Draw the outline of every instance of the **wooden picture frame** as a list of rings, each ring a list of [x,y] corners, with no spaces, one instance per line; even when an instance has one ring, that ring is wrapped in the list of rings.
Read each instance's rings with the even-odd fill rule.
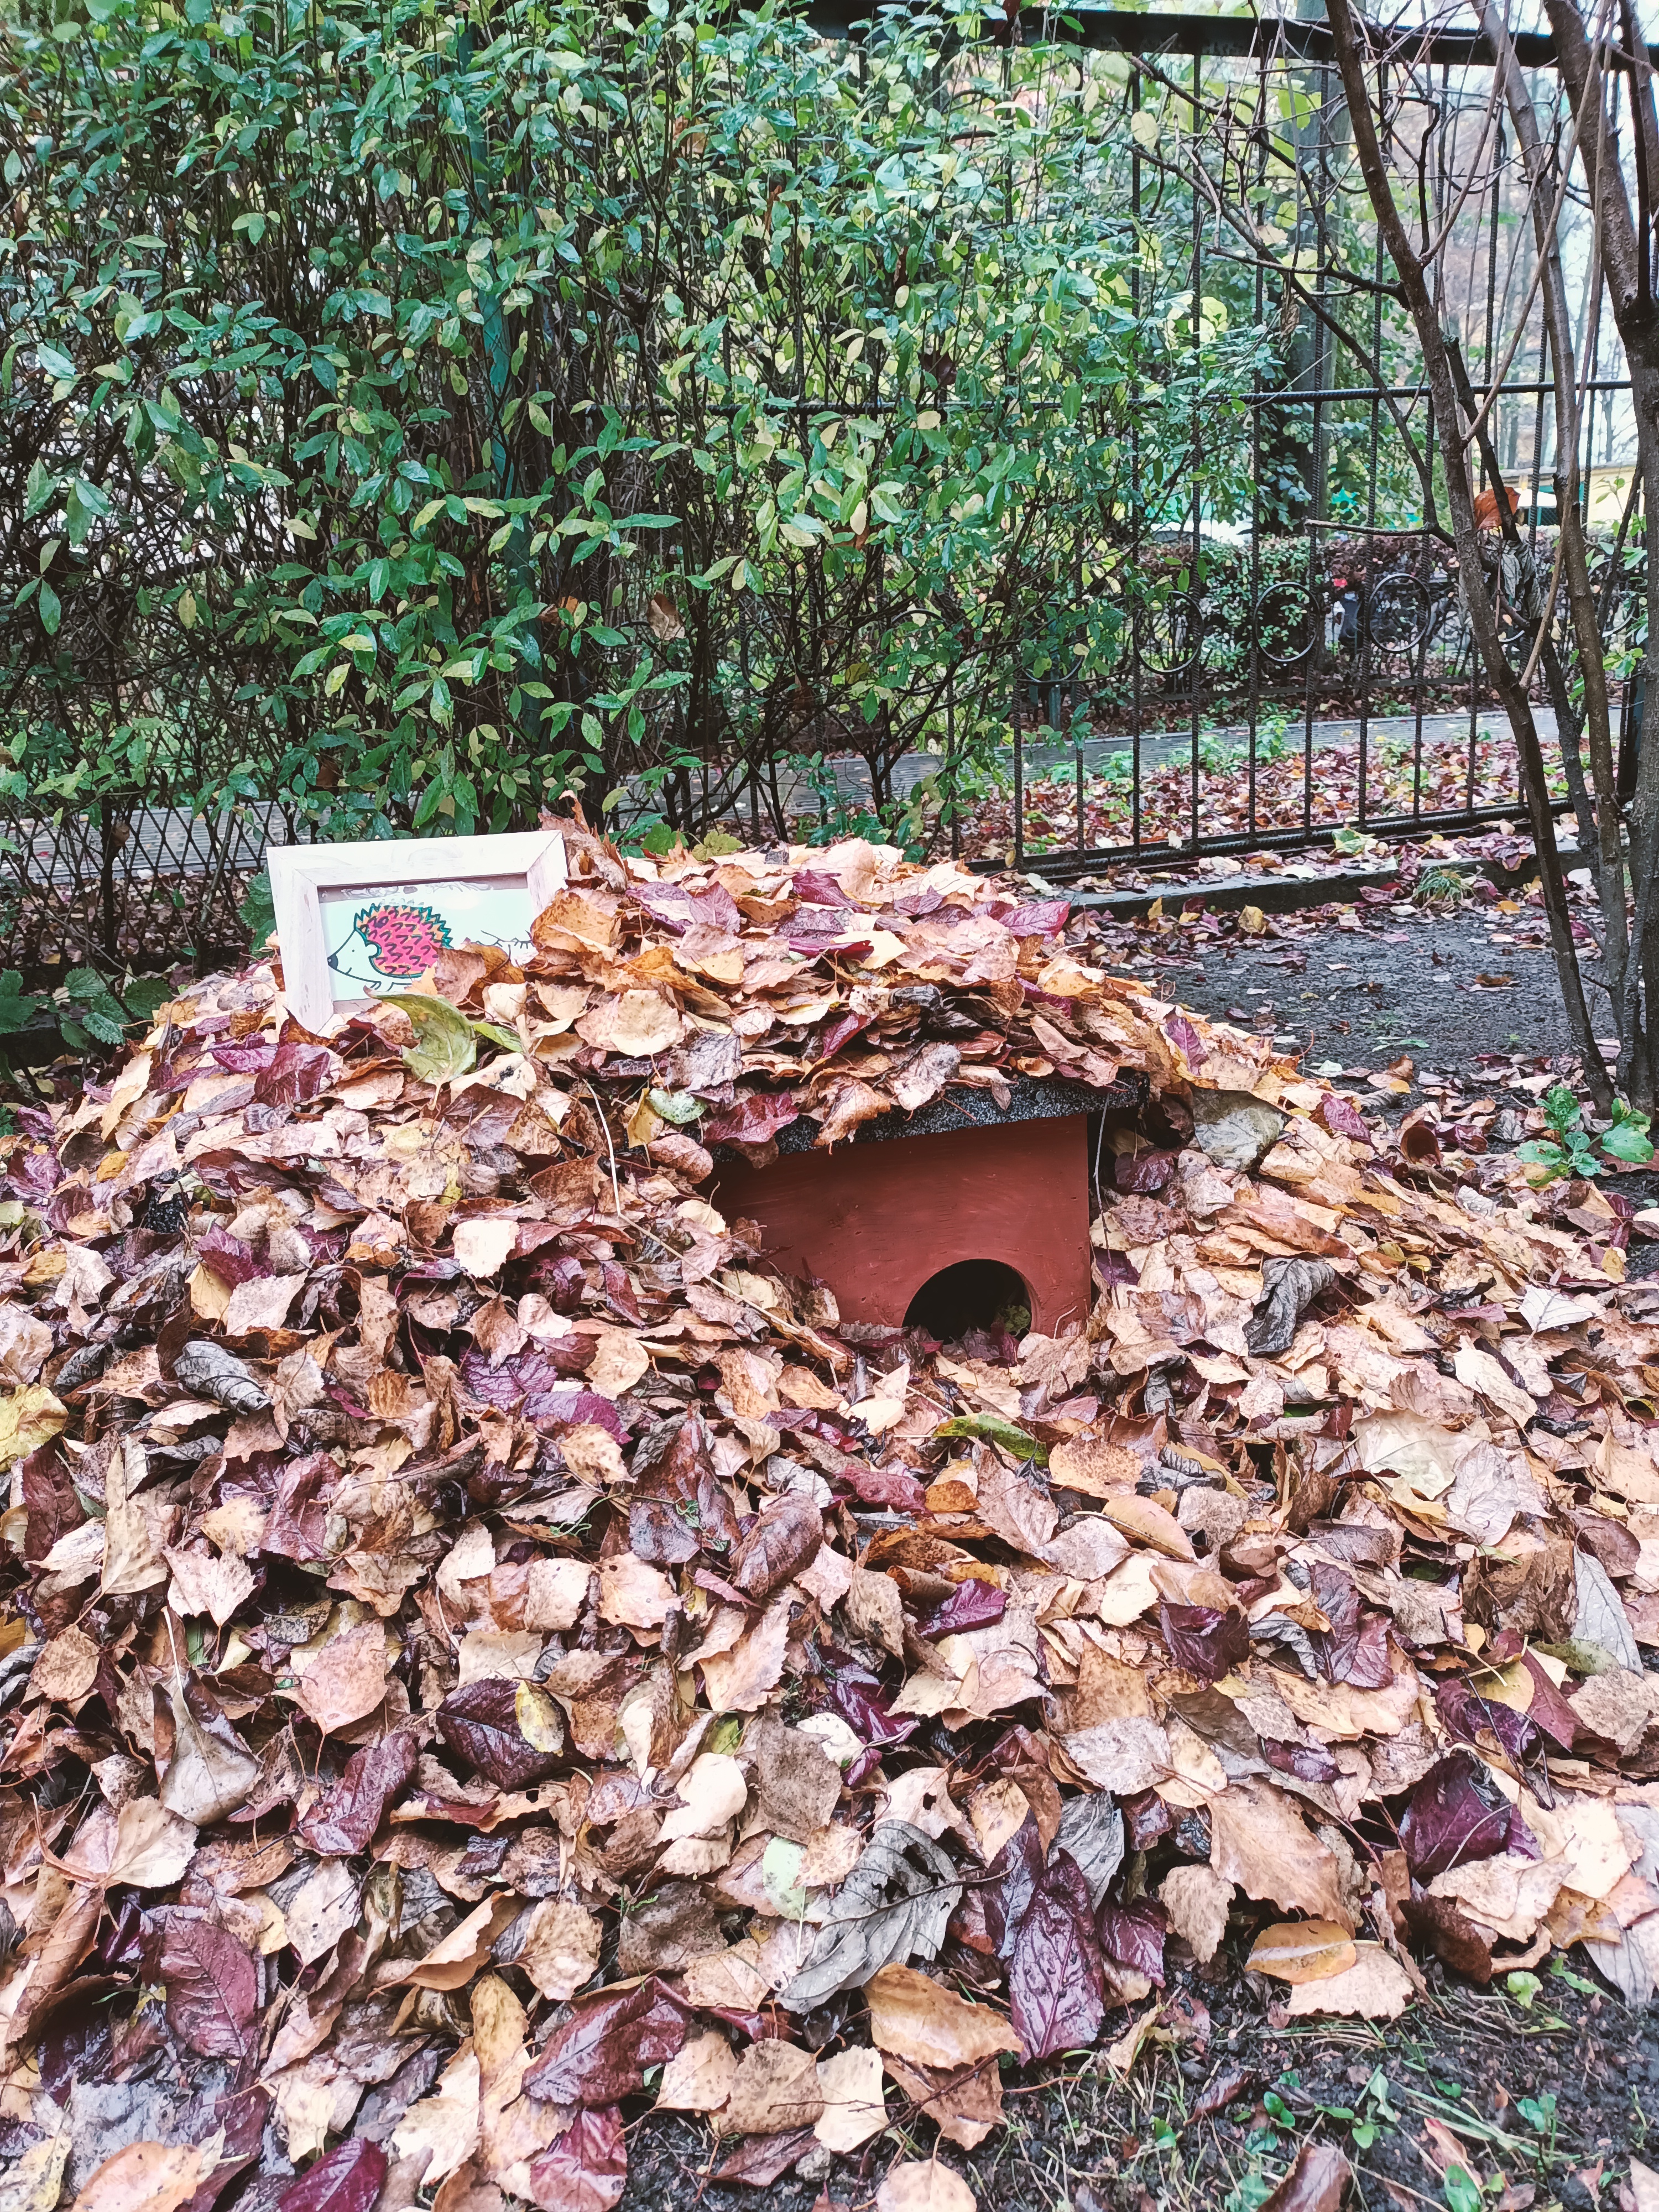
[[[287,1004],[305,1027],[317,1031],[384,992],[406,988],[426,969],[435,950],[471,941],[511,945],[528,939],[530,923],[565,884],[568,873],[563,839],[556,829],[499,835],[268,847],[266,851]]]

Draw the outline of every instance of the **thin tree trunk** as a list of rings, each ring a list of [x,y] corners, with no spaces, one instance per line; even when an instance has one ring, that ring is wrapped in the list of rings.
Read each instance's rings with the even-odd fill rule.
[[[1559,213],[1551,220],[1557,182],[1498,0],[1477,0],[1483,27],[1491,40],[1528,174],[1540,263],[1542,301],[1550,349],[1556,428],[1555,489],[1563,575],[1583,682],[1585,715],[1595,800],[1595,834],[1605,974],[1615,1019],[1622,1005],[1628,945],[1626,879],[1604,656],[1596,594],[1592,585],[1579,500],[1577,364],[1559,252]],[[1570,741],[1564,729],[1564,756]]]
[[[1351,0],[1328,0],[1328,19],[1353,132],[1354,146],[1372,208],[1416,329],[1436,420],[1440,427],[1449,506],[1469,624],[1516,738],[1554,959],[1571,1033],[1600,1111],[1611,1106],[1611,1087],[1591,1024],[1572,937],[1541,750],[1527,693],[1504,651],[1495,609],[1486,596],[1468,457],[1470,433],[1459,407],[1448,349],[1425,272],[1396,205],[1389,169],[1378,140]]]
[[[1659,563],[1652,556],[1653,518],[1659,515],[1659,314],[1655,313],[1647,227],[1633,216],[1616,149],[1609,142],[1603,74],[1578,7],[1571,0],[1545,0],[1560,72],[1577,129],[1578,146],[1596,227],[1598,258],[1607,299],[1628,362],[1644,507],[1647,629],[1643,698],[1659,699]],[[1632,1100],[1650,1111],[1659,1096],[1659,1070],[1651,1035],[1659,961],[1659,902],[1654,891],[1659,860],[1659,745],[1644,743],[1631,814],[1630,868],[1634,902],[1621,990],[1614,1003],[1621,1044],[1621,1073]],[[1655,142],[1650,65],[1638,39],[1628,56],[1639,175],[1644,181],[1654,173]]]

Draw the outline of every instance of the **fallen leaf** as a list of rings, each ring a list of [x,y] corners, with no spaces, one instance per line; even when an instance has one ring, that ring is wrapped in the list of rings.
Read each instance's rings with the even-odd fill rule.
[[[824,2108],[813,2125],[816,2139],[825,2148],[840,2155],[848,2154],[883,2131],[887,2125],[881,2054],[867,2046],[849,2046],[817,2063],[818,2086]]]
[[[1012,2015],[1027,2063],[1064,2050],[1088,2048],[1095,2041],[1104,2012],[1103,1974],[1088,1884],[1070,1855],[1056,1848],[1019,1921],[1008,1970]]]
[[[285,2189],[277,2203],[276,2212],[373,2212],[388,2171],[386,2155],[380,2145],[358,2137],[341,2142],[321,2156]]]
[[[936,1955],[962,1889],[951,1860],[937,1844],[907,1822],[889,1820],[876,1826],[855,1869],[841,1887],[805,1965],[781,1991],[782,2002],[793,2011],[807,2011],[842,1989],[862,1985],[884,1966]]]
[[[628,2160],[626,2140],[620,2112],[615,2106],[579,2111],[558,2138],[532,2162],[529,2176],[532,2201],[545,2212],[611,2212],[626,2187]]]
[[[1008,2021],[988,2006],[971,2003],[920,1972],[901,1966],[888,1966],[869,1979],[864,1988],[872,2040],[880,2051],[896,2054],[916,2064],[948,2069],[974,2063],[1003,2051],[1018,2051],[1021,2040]]]
[[[520,1966],[542,1996],[559,2002],[571,1998],[592,1977],[599,1968],[602,1939],[601,1925],[591,1911],[573,1899],[556,1898],[542,1900],[532,1911],[514,1963]]]
[[[301,1708],[325,1734],[337,1732],[367,1717],[385,1701],[387,1659],[385,1632],[378,1620],[369,1620],[328,1641],[300,1677],[297,1696]]]
[[[900,2162],[889,2170],[878,2191],[875,2201],[877,2212],[974,2212],[975,2199],[967,2183],[954,2171],[934,2161]]]
[[[1301,2146],[1287,2175],[1265,2199],[1262,2212],[1336,2212],[1353,2178],[1347,2160],[1334,2145],[1308,2141]]]
[[[1351,1935],[1333,1923],[1316,1918],[1298,1922],[1274,1923],[1258,1936],[1246,1963],[1249,1969],[1294,1984],[1319,1982],[1343,1973],[1355,1964],[1358,1954]]]
[[[1357,1945],[1355,1962],[1340,1973],[1294,1986],[1287,2008],[1292,2016],[1345,2014],[1380,2020],[1397,2018],[1412,1999],[1414,1986],[1402,1965],[1378,1943]]]
[[[1337,1861],[1331,1850],[1309,1831],[1293,1799],[1265,1784],[1247,1778],[1231,1782],[1211,1803],[1212,1867],[1218,1877],[1243,1889],[1246,1894],[1341,1924],[1345,1917]]]
[[[1169,1915],[1172,1930],[1188,1942],[1200,1962],[1206,1964],[1213,1958],[1225,1934],[1235,1885],[1204,1864],[1175,1867],[1165,1877],[1158,1894]]]
[[[657,2108],[713,2112],[727,2105],[737,2075],[737,2057],[726,2037],[711,2031],[690,2039],[664,2068],[655,2100]]]
[[[819,2084],[816,2057],[811,2051],[771,2037],[748,2045],[738,2059],[727,2103],[713,2118],[716,2134],[784,2135],[814,2127],[825,2109],[825,2100]]]
[[[99,2166],[76,2196],[71,2212],[173,2212],[192,2198],[201,2182],[205,2145],[170,2147],[143,2140],[128,2145]]]
[[[647,2069],[672,2059],[686,2039],[688,2015],[684,2008],[654,1976],[615,1996],[601,1994],[578,2005],[567,2022],[556,2030],[526,2075],[523,2086],[527,2094],[548,2101],[590,2108],[611,2107],[642,2087]]]
[[[458,2170],[478,2148],[481,2123],[481,2081],[479,2060],[474,2049],[467,2044],[448,2062],[433,2094],[408,2107],[391,2137],[392,2152],[407,2164],[415,2186],[434,2186]]]

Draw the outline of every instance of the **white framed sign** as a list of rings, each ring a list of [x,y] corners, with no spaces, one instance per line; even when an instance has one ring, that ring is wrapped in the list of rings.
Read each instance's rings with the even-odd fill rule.
[[[556,829],[501,835],[266,848],[286,1000],[298,1020],[313,1030],[381,995],[410,988],[443,950],[471,944],[501,946],[516,963],[532,951],[531,923],[567,881],[564,842]]]

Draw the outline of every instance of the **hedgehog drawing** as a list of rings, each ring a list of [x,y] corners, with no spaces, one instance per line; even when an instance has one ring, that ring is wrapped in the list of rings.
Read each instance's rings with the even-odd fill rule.
[[[449,924],[437,911],[427,905],[378,903],[362,909],[355,917],[355,929],[369,949],[369,964],[377,975],[389,979],[409,980],[424,974],[440,951],[450,947],[453,941]]]

